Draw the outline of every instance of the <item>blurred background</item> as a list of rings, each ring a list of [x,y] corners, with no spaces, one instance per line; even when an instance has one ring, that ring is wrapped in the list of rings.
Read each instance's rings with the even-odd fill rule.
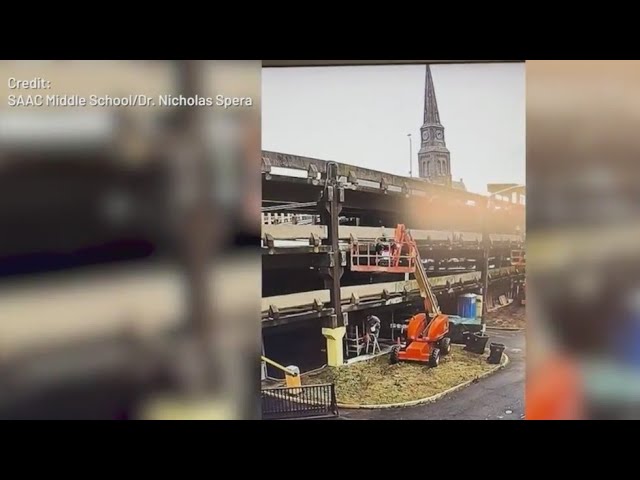
[[[637,160],[640,153],[640,61],[527,61],[527,173],[528,196],[527,217],[527,246],[529,261],[527,292],[527,419],[583,419],[640,418],[640,165]]]
[[[0,66],[0,342],[0,418],[258,418],[260,334],[260,258],[257,252],[260,232],[260,62],[128,61],[1,61]],[[253,106],[237,108],[203,107],[9,107],[8,96],[28,94],[98,96],[161,95],[252,97]],[[8,78],[27,80],[41,78],[51,81],[50,90],[9,90]]]

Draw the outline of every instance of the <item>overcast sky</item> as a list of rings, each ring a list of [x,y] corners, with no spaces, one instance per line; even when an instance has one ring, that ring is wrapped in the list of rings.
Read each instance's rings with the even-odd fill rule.
[[[406,176],[409,172],[409,142],[407,134],[412,133],[413,175],[418,176],[417,155],[423,115],[425,66],[365,66],[352,67],[276,68],[262,70],[262,149],[337,161]],[[470,192],[485,193],[487,183],[525,183],[525,65],[520,63],[494,64],[431,65],[441,122],[445,129],[446,144],[451,153],[451,168],[454,180],[462,178]]]

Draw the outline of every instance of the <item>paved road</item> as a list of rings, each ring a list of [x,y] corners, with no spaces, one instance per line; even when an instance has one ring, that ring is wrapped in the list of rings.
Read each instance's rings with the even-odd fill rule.
[[[420,406],[395,409],[375,410],[341,410],[341,417],[346,420],[364,420],[369,419],[392,420],[436,419],[477,420],[521,420],[524,415],[525,355],[525,332],[507,332],[488,330],[490,340],[506,344],[506,352],[511,362],[503,369],[492,375],[447,396],[434,403]]]

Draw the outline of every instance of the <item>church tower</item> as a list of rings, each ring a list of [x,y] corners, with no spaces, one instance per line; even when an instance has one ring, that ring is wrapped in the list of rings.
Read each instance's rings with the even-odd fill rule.
[[[423,125],[420,129],[421,135],[421,147],[418,153],[419,171],[419,176],[432,182],[449,186],[452,185],[450,162],[450,152],[446,147],[444,135],[444,127],[441,125],[439,115],[435,92],[430,66],[426,66],[424,113]]]

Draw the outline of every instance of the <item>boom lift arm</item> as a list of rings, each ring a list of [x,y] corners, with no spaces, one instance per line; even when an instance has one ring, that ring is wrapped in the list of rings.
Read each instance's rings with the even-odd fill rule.
[[[396,229],[395,241],[401,245],[408,245],[412,254],[415,259],[415,269],[414,274],[419,287],[420,293],[424,300],[425,308],[425,312],[433,316],[442,314],[436,297],[431,287],[417,247],[416,243],[409,232],[404,225],[400,224]],[[400,256],[400,249],[398,249],[397,257],[394,260]]]

